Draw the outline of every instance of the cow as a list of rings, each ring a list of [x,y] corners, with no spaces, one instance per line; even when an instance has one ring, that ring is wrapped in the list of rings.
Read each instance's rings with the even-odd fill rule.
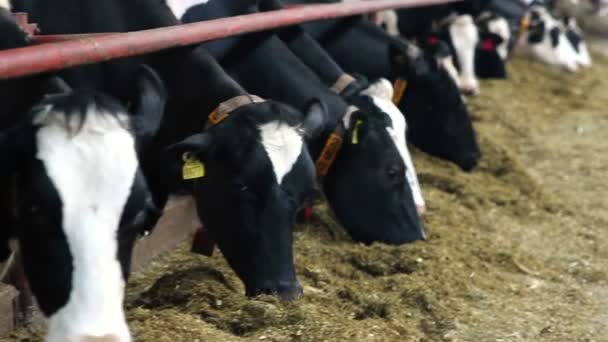
[[[506,58],[505,50],[510,34],[506,20],[485,9],[483,1],[466,1],[452,4],[398,10],[400,35],[410,39],[426,40],[430,37],[437,37],[448,42],[456,59],[455,63],[459,70],[458,84],[463,93],[470,95],[479,94],[479,82],[477,78],[506,78],[505,62]]]
[[[349,97],[358,93],[370,96],[375,106],[390,117],[392,123],[391,136],[406,166],[406,176],[410,186],[419,215],[424,213],[426,207],[414,165],[405,140],[407,127],[404,116],[392,101],[394,94],[394,90],[391,83],[387,79],[374,80],[370,82],[356,78],[346,73],[327,53],[323,48],[298,25],[294,25],[278,30],[277,35],[303,63],[316,73],[326,86],[342,96],[348,101]],[[284,8],[279,0],[262,0],[259,5],[261,11],[278,10]],[[374,86],[366,87],[370,83]]]
[[[161,121],[165,100],[164,87],[152,69],[141,66],[134,76],[132,105],[129,109],[113,96],[89,89],[72,89],[54,75],[39,75],[1,82],[3,105],[0,139],[0,173],[3,192],[2,217],[1,262],[8,256],[7,238],[17,238],[24,269],[42,312],[49,318],[47,341],[85,341],[88,337],[102,336],[119,341],[128,341],[128,329],[124,319],[122,304],[125,283],[123,275],[133,241],[147,229],[145,224],[156,211],[151,202],[151,196],[138,160],[149,136],[154,135]],[[28,40],[16,25],[4,7],[0,12],[2,49],[27,46]]]
[[[509,43],[511,40],[511,31],[508,21],[503,17],[491,11],[484,11],[475,18],[476,25],[478,29],[480,42],[477,46],[475,53],[475,72],[477,76],[483,79],[491,78],[496,79],[507,79],[506,62],[509,56]]]
[[[162,126],[157,139],[160,147],[184,137],[188,138],[167,148],[166,155],[157,162],[152,154],[151,168],[158,171],[158,163],[169,159],[169,165],[175,165],[185,153],[191,153],[204,164],[206,172],[204,177],[181,181],[181,168],[149,177],[159,182],[167,179],[182,183],[181,187],[195,195],[198,213],[211,237],[215,241],[235,272],[244,281],[246,295],[273,294],[287,300],[299,297],[303,291],[296,277],[292,250],[294,217],[297,210],[317,193],[314,164],[304,143],[305,135],[317,130],[317,118],[325,116],[324,107],[312,100],[301,112],[288,105],[270,100],[261,100],[245,91],[235,80],[228,76],[215,59],[202,48],[197,48],[175,72],[175,84],[168,86],[175,91],[169,101],[167,113],[176,119]],[[210,125],[216,119],[213,113],[228,115],[221,123]],[[205,112],[211,114],[204,130]],[[208,89],[206,96],[200,97],[201,89]]]
[[[481,154],[467,108],[451,75],[449,68],[445,67],[449,54],[442,43],[433,44],[427,51],[389,35],[380,28],[358,16],[345,19],[302,24],[302,27],[323,46],[346,72],[364,75],[372,79],[385,78],[397,85],[395,99],[399,108],[404,114],[409,127],[408,138],[413,145],[430,154],[453,162],[468,172],[476,166]]]
[[[263,96],[288,103],[301,109],[314,99],[322,100],[327,109],[328,116],[319,118],[321,128],[309,137],[308,144],[311,154],[317,161],[317,169],[327,201],[339,221],[354,240],[363,243],[382,242],[396,245],[423,239],[425,234],[405,176],[406,166],[387,129],[392,123],[387,115],[374,104],[368,95],[350,99],[351,105],[325,85],[273,32],[262,32],[240,37],[234,37],[203,44],[242,85]],[[188,8],[182,17],[183,22],[208,20],[226,16],[257,12],[257,1],[246,0],[220,1],[212,0]],[[272,65],[267,64],[269,59],[273,61]]]
[[[579,59],[574,47],[564,34],[560,22],[551,15],[547,8],[537,5],[533,5],[522,19],[522,24],[518,35],[517,48],[521,52],[547,64],[558,66],[570,72],[576,72],[580,66],[578,61]]]
[[[45,314],[50,318],[47,341],[85,341],[89,338],[104,338],[122,342],[131,341],[122,308],[123,289],[128,277],[131,249],[137,232],[151,229],[158,216],[147,219],[145,213],[160,214],[153,208],[138,214],[141,203],[162,209],[171,192],[194,194],[199,212],[206,227],[239,277],[244,281],[246,295],[274,294],[286,299],[298,298],[303,291],[295,275],[292,252],[292,228],[296,209],[316,190],[313,163],[303,143],[308,130],[315,131],[316,118],[324,115],[322,107],[313,101],[310,105],[311,120],[299,110],[275,101],[262,99],[244,90],[203,50],[184,48],[132,58],[68,69],[60,73],[70,87],[88,88],[93,95],[102,90],[109,96],[89,95],[103,103],[102,112],[119,111],[115,116],[110,114],[93,121],[77,119],[90,111],[82,99],[66,109],[68,113],[86,113],[66,115],[71,133],[106,131],[120,123],[125,132],[137,132],[137,155],[131,149],[126,134],[114,134],[121,153],[138,158],[127,160],[95,139],[81,146],[92,153],[100,149],[107,154],[91,160],[71,159],[67,149],[60,167],[53,161],[54,175],[65,185],[66,177],[76,186],[87,181],[83,190],[97,191],[105,200],[112,199],[112,208],[118,213],[126,184],[131,186],[131,195],[126,203],[121,225],[111,231],[91,220],[91,225],[78,230],[79,219],[72,219],[69,233],[76,236],[75,244],[67,246],[62,231],[39,230],[22,243],[28,278]],[[174,25],[179,23],[165,3],[151,0],[128,3],[117,0],[99,1],[63,0],[52,2],[17,0],[13,2],[15,10],[28,12],[47,34],[65,34],[83,32],[120,32]],[[34,213],[24,212],[39,225],[46,220],[56,221],[60,215],[50,216],[45,207],[33,206]],[[81,196],[83,205],[82,212],[107,213],[106,209]],[[43,105],[41,123],[56,123],[53,107]],[[36,193],[27,191],[22,199],[36,201],[39,194],[55,194],[44,189]],[[41,234],[50,234],[58,243],[39,246]],[[42,152],[51,157],[57,156],[58,150],[49,147]],[[70,197],[70,207],[80,208],[78,199]],[[67,94],[47,100],[66,102]],[[49,131],[47,139],[62,137],[54,131]],[[132,211],[140,228],[132,229]],[[140,72],[142,62],[154,68]],[[127,107],[135,110],[133,115],[126,117]],[[101,215],[108,220],[118,221],[115,216]],[[44,180],[33,185],[40,187],[48,184]],[[142,190],[146,184],[150,191],[150,196]],[[80,191],[78,187],[65,187],[70,191]],[[129,178],[119,172],[134,172]],[[91,176],[83,177],[80,172],[90,172]],[[166,114],[161,122],[161,106]],[[139,91],[128,90],[137,84]],[[6,141],[15,141],[12,134]],[[166,93],[160,90],[164,82]],[[156,134],[149,128],[159,128]]]
[[[511,53],[518,52],[544,63],[556,66],[575,73],[586,62],[585,57],[581,58],[575,47],[568,37],[562,23],[552,15],[544,2],[540,1],[519,1],[493,0],[488,2],[486,8],[500,15],[508,20],[513,33],[510,44]]]

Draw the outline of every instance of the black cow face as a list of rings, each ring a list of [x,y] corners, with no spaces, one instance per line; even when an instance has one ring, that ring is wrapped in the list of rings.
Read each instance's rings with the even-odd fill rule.
[[[440,56],[434,56],[435,51],[442,51],[446,49],[434,47],[428,50],[417,51],[413,54],[395,53],[393,60],[395,64],[396,71],[408,80],[408,86],[398,106],[405,115],[409,127],[408,134],[409,140],[420,149],[432,155],[452,161],[466,171],[472,170],[476,165],[481,154],[472,125],[468,110],[453,79],[445,68],[437,61]]]
[[[305,131],[302,127],[302,115],[290,107],[270,101],[262,103],[246,105],[236,110],[223,122],[168,148],[167,155],[172,164],[190,155],[204,165],[204,176],[185,181],[197,200],[198,212],[207,229],[236,273],[244,282],[247,295],[276,294],[285,299],[295,298],[301,295],[302,290],[296,278],[293,262],[292,243],[292,227],[294,223],[296,210],[317,191],[314,166],[303,141]],[[320,106],[311,106],[310,116],[322,115]],[[172,170],[174,178],[179,170]]]
[[[62,85],[59,93],[48,96],[32,109],[26,121],[0,134],[0,142],[2,175],[11,177],[13,185],[13,210],[16,214],[16,232],[23,257],[25,271],[42,310],[49,319],[48,341],[80,341],[89,336],[107,335],[117,341],[131,341],[122,306],[122,302],[131,251],[136,236],[149,227],[142,226],[148,221],[150,195],[139,168],[137,149],[142,137],[152,135],[160,120],[165,100],[161,82],[151,70],[144,69],[138,81],[140,92],[135,115],[129,115],[126,109],[114,99],[99,93],[86,91],[72,91]]]
[[[500,56],[498,48],[505,40],[497,34],[489,32],[480,32],[480,42],[477,47],[475,53],[475,69],[477,77],[484,78],[505,79],[507,76],[505,62]]]
[[[424,235],[423,227],[418,215],[411,188],[406,176],[406,163],[403,155],[397,148],[399,138],[389,113],[384,113],[379,109],[385,106],[375,101],[381,101],[368,96],[354,96],[348,99],[361,110],[354,111],[344,124],[348,131],[345,136],[343,144],[324,181],[324,189],[329,204],[340,222],[354,240],[365,243],[380,242],[397,245],[423,239]],[[403,135],[404,127],[400,127]]]
[[[511,36],[511,30],[508,22],[505,18],[489,11],[480,14],[476,19],[479,35],[479,40],[475,52],[475,67],[476,75],[481,78],[493,78],[502,79],[506,78],[506,69],[505,62],[508,56],[508,47]]]

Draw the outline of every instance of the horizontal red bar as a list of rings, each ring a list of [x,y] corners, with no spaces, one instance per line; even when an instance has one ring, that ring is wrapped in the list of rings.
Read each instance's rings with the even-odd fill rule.
[[[66,41],[8,50],[0,51],[0,80],[44,72],[55,71],[74,66],[95,63],[117,58],[139,55],[173,47],[190,45],[206,41],[215,40],[240,34],[264,30],[306,22],[354,15],[388,9],[415,7],[449,3],[462,0],[368,0],[362,1],[300,6],[279,10],[231,17],[201,22],[154,29],[122,33],[103,34],[94,36],[73,37]]]

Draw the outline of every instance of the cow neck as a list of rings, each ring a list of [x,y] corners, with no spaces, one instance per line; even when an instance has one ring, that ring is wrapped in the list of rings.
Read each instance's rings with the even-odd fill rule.
[[[527,13],[520,19],[517,35],[517,40],[521,40],[520,39],[523,35],[529,31],[531,23],[531,17],[529,13]]]
[[[347,125],[353,112],[359,109],[353,106],[349,106],[346,111],[341,120],[339,120],[335,128],[329,136],[320,154],[315,163],[317,175],[321,180],[327,175],[331,167],[335,161],[342,147],[345,133],[347,132]]]
[[[212,126],[218,125],[219,124],[229,117],[232,112],[246,105],[265,102],[265,100],[255,95],[249,94],[244,94],[233,97],[221,103],[208,115],[208,119],[205,126],[205,130]]]

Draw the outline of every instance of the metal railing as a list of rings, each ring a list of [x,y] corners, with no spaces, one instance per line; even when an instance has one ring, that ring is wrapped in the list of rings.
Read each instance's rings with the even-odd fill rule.
[[[290,7],[286,9],[230,17],[188,24],[132,32],[83,35],[36,36],[31,39],[37,43],[54,42],[50,44],[44,44],[0,51],[0,80],[44,72],[55,71],[74,66],[95,63],[117,58],[139,55],[179,46],[185,46],[251,32],[260,31],[312,21],[356,15],[384,10],[445,4],[462,0],[365,0],[361,1],[324,4],[314,4]]]

